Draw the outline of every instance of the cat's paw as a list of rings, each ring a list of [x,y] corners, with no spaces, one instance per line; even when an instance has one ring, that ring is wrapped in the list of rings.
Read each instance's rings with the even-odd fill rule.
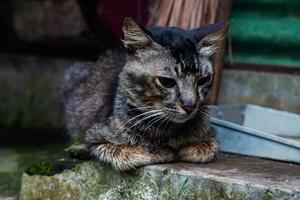
[[[204,163],[209,162],[215,159],[217,155],[218,151],[218,146],[217,142],[215,138],[211,138],[207,141],[201,141],[182,145],[179,150],[178,155],[180,161],[198,163]]]
[[[175,161],[176,157],[176,151],[172,148],[168,146],[161,146],[159,147],[153,147],[149,148],[149,150],[152,155],[152,161],[158,163],[171,162]]]

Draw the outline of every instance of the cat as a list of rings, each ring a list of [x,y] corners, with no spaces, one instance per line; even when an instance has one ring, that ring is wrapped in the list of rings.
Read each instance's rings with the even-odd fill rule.
[[[121,53],[109,53],[100,58],[97,63],[77,63],[66,70],[63,82],[63,89],[65,108],[65,119],[67,128],[70,133],[83,138],[88,145],[91,155],[100,161],[111,164],[115,169],[125,171],[152,164],[179,161],[198,163],[205,163],[214,159],[218,152],[218,144],[210,129],[208,112],[206,104],[206,100],[213,83],[214,72],[211,60],[211,56],[217,51],[220,42],[224,39],[227,27],[227,23],[218,23],[191,30],[186,30],[174,27],[165,28],[157,27],[148,30],[130,18],[125,18],[123,27],[124,37],[123,43],[127,51],[125,55]]]

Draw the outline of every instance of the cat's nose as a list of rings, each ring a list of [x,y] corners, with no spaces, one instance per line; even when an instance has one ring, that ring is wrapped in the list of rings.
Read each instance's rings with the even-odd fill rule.
[[[192,113],[195,109],[196,107],[196,103],[186,103],[188,104],[183,104],[182,108],[184,109],[187,114],[188,114]]]

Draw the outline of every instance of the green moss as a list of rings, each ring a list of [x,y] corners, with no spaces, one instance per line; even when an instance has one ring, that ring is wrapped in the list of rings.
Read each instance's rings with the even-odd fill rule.
[[[227,194],[225,189],[222,187],[220,188],[216,191],[216,195],[219,199],[226,200],[232,200],[232,198],[230,198],[228,194]]]
[[[72,158],[81,159],[89,159],[90,157],[89,151],[88,150],[85,144],[81,144],[80,141],[75,141],[72,145],[65,149],[65,152],[69,154],[68,155]]]
[[[264,194],[263,196],[263,200],[272,200],[273,199],[272,195],[273,197],[273,193],[271,191],[267,190]]]
[[[196,188],[191,186],[192,187],[190,187],[183,192],[179,197],[178,195],[178,199],[183,200],[197,200],[202,199],[200,200],[204,199],[202,200],[211,199],[206,195],[207,194],[203,192]]]
[[[44,161],[40,161],[32,165],[26,170],[24,171],[29,175],[41,175],[50,176],[54,175],[57,171],[56,167],[52,164],[48,162]]]
[[[78,145],[82,144],[82,142],[80,138],[76,138],[73,143],[73,145]]]
[[[214,198],[212,199],[221,200],[251,200],[251,198],[247,197],[248,196],[244,193],[240,192],[233,192],[235,191],[228,192],[228,190],[222,186],[217,186],[214,190],[213,194],[211,196]]]

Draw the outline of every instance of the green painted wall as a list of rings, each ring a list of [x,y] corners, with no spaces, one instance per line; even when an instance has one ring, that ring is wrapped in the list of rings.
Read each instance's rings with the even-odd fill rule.
[[[235,0],[232,12],[231,21],[231,28],[229,36],[231,36],[231,44],[232,52],[232,57],[227,54],[226,61],[231,62],[253,63],[291,66],[300,67],[300,0]]]

